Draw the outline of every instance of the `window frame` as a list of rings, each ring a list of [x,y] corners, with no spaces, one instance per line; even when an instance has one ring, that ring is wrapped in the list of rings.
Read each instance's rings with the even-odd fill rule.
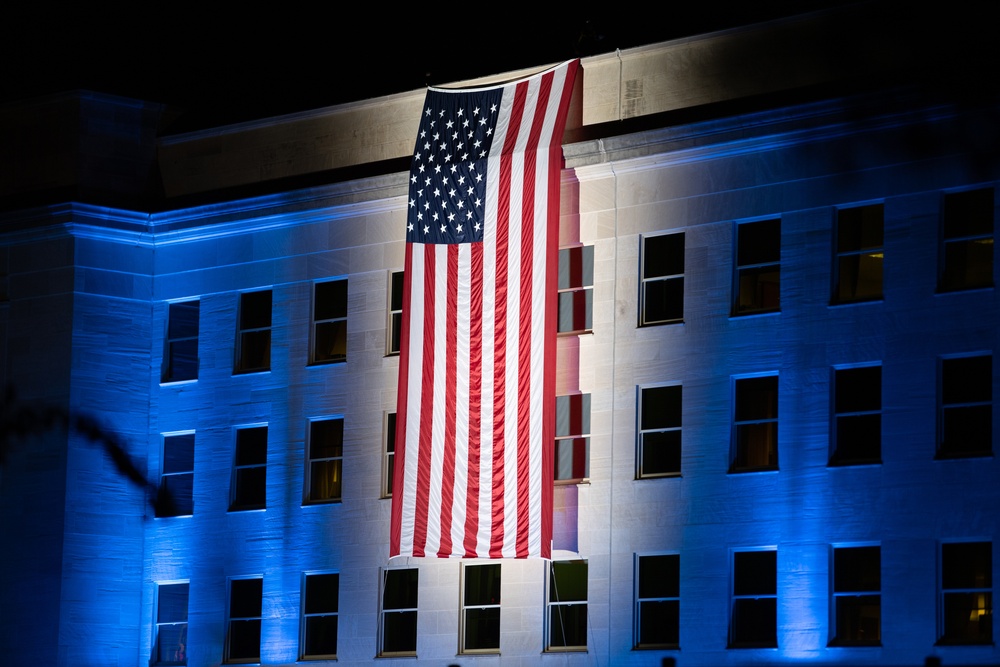
[[[271,368],[271,357],[273,317],[273,289],[268,288],[242,292],[239,295],[237,313],[237,331],[234,370],[234,374],[247,374],[269,372]],[[247,301],[257,295],[267,293],[270,306],[265,327],[258,323],[246,322],[244,318],[250,316]],[[251,365],[246,358],[251,347],[247,342],[259,336],[264,341],[263,346],[266,350],[263,363]]]
[[[993,428],[993,356],[991,352],[973,352],[940,357],[938,364],[938,391],[936,453],[935,458],[940,460],[947,459],[976,458],[993,456],[992,432]],[[946,394],[949,390],[946,376],[949,364],[984,358],[989,365],[987,387],[989,391],[989,399],[946,401]],[[948,414],[978,409],[986,432],[981,438],[986,446],[978,449],[959,449],[948,445]],[[960,373],[961,377],[967,380],[968,374]]]
[[[379,588],[378,627],[378,657],[417,657],[417,652],[419,613],[419,590],[420,584],[418,567],[402,567],[398,568],[388,567],[382,567],[379,572],[380,582]],[[413,615],[413,642],[412,649],[392,650],[386,650],[386,618],[388,614]],[[389,583],[390,573],[411,572],[416,578],[413,584],[414,588],[413,594],[415,598],[413,606],[387,608],[386,603],[386,593]]]
[[[384,411],[383,422],[382,478],[382,491],[381,498],[386,499],[392,497],[393,493],[395,454],[395,430],[397,411]]]
[[[184,431],[170,432],[161,434],[160,445],[160,474],[157,495],[158,500],[156,511],[156,518],[162,518],[193,516],[194,500],[193,488],[195,464],[195,441],[196,433],[193,429]],[[190,439],[191,455],[191,461],[190,470],[166,471],[168,441]],[[183,512],[176,498],[176,489],[170,488],[166,478],[177,478],[190,476],[190,486],[188,502],[190,506],[190,512]],[[172,514],[161,514],[160,511],[165,503],[168,490],[170,495],[170,501],[177,512]]]
[[[731,459],[729,472],[741,474],[746,473],[775,471],[779,470],[780,420],[780,378],[778,372],[765,372],[754,374],[733,376],[731,382],[732,409],[731,418]],[[773,378],[775,383],[774,390],[774,417],[740,419],[739,414],[741,409],[740,396],[740,385],[746,381],[762,380],[766,378]],[[750,427],[774,423],[773,437],[768,433],[769,439],[773,439],[773,461],[763,465],[740,464],[743,453],[743,438],[741,427]]]
[[[655,553],[634,553],[633,630],[633,648],[637,650],[674,649],[680,649],[680,554],[676,552],[659,552]],[[676,605],[677,609],[673,614],[676,624],[671,626],[671,630],[677,637],[677,641],[643,641],[643,626],[642,621],[644,604],[665,604]],[[643,596],[642,563],[644,559],[657,559],[666,558],[674,564],[668,566],[676,576],[676,580],[669,582],[668,587],[673,589],[673,595]],[[664,581],[661,575],[659,581]]]
[[[638,385],[637,390],[637,416],[636,431],[637,435],[636,452],[636,479],[651,479],[682,476],[683,434],[683,386],[679,383],[671,382],[646,385]],[[654,434],[669,434],[676,433],[678,438],[676,445],[677,451],[676,458],[677,462],[676,469],[656,472],[647,472],[644,465],[645,457],[646,436]],[[677,390],[677,404],[676,409],[664,410],[659,412],[669,417],[676,411],[677,423],[664,426],[652,426],[646,429],[643,424],[647,413],[643,408],[646,391],[664,390]],[[662,447],[672,447],[672,443],[661,443]]]
[[[983,186],[943,192],[941,200],[939,233],[940,237],[939,252],[938,293],[948,293],[981,289],[989,289],[995,287],[995,265],[996,197],[993,186]],[[981,283],[969,282],[968,278],[955,278],[950,270],[949,257],[949,250],[960,245],[969,247],[986,240],[990,248],[987,255],[990,275],[989,280]],[[952,219],[949,215],[949,205],[964,197],[973,197],[980,192],[985,199],[989,199],[988,211],[989,232],[975,232],[967,230],[948,230]]]
[[[339,593],[340,583],[339,578],[340,572],[336,570],[324,570],[303,572],[301,581],[299,639],[299,661],[336,660],[339,638]],[[314,612],[309,611],[310,607],[309,590],[309,578],[314,577],[331,577],[336,577],[337,598],[334,602],[334,609]],[[307,651],[309,644],[310,624],[309,619],[316,618],[324,619],[333,617],[335,630],[334,649],[333,653],[322,653],[312,654]]]
[[[733,272],[731,316],[738,317],[776,313],[781,312],[781,283],[782,221],[780,216],[739,221],[734,224],[733,245]],[[772,223],[777,225],[778,246],[776,250],[777,259],[761,261],[742,261],[740,248],[741,228],[746,229],[755,225],[762,225]],[[753,280],[753,298],[750,304],[745,306],[742,298],[744,294],[742,278],[744,274],[754,275],[758,278],[768,275],[767,269],[775,269],[777,274],[776,305],[771,306],[765,305],[767,300],[760,295],[764,281]]]
[[[261,643],[263,624],[263,575],[247,575],[236,577],[229,577],[227,581],[226,630],[223,663],[228,664],[257,664],[261,662]],[[258,601],[259,609],[258,613],[246,616],[234,616],[233,603],[235,588],[249,581],[260,582],[260,595]],[[252,623],[257,621],[258,648],[256,656],[232,656],[234,632],[234,623]]]
[[[180,300],[167,303],[166,332],[164,343],[164,354],[161,372],[161,384],[171,384],[197,381],[200,369],[199,348],[200,318],[200,298]],[[189,376],[178,377],[175,368],[175,347],[193,343],[193,373]],[[181,328],[180,320],[184,319],[173,311],[189,308],[194,304],[193,327],[193,334],[184,327],[181,332],[175,330],[174,324],[177,323],[177,328]]]
[[[267,466],[269,438],[268,423],[257,423],[237,426],[233,428],[233,459],[230,490],[229,512],[258,511],[266,509],[267,485]],[[263,462],[259,462],[240,464],[241,433],[262,430],[264,434],[264,453]],[[245,472],[262,468],[264,475],[263,479],[260,483],[262,487],[261,492],[263,496],[260,503],[251,503],[239,502],[242,488],[251,482],[241,482]]]
[[[832,278],[831,305],[842,305],[884,300],[885,215],[883,202],[868,202],[843,206],[836,209],[834,224]],[[857,266],[853,273],[858,284],[862,282],[861,277],[869,273],[864,268],[864,260],[865,256],[878,260],[878,295],[866,294],[859,296],[844,296],[845,263],[852,260],[857,261]],[[844,240],[843,224],[856,224],[862,228],[867,220],[868,211],[873,213],[877,209],[878,213],[879,229],[879,239],[876,245],[864,246],[864,232],[860,233],[862,240],[848,248],[843,247]],[[852,221],[849,216],[859,215],[859,220]]]
[[[314,282],[312,286],[310,317],[309,364],[314,366],[347,363],[347,339],[349,288],[348,277],[341,276]],[[343,283],[343,304],[330,304],[330,309],[338,311],[331,316],[321,318],[317,316],[317,310],[321,307],[319,293],[322,287],[332,285],[336,283]],[[335,329],[333,340],[343,339],[343,354],[332,354],[328,357],[318,358],[318,351],[321,327],[326,328],[331,326]],[[340,308],[335,306],[342,306],[342,314]]]
[[[593,329],[594,245],[580,244],[571,246],[560,247],[558,251],[557,282],[557,335],[574,335],[592,333]],[[568,301],[563,297],[568,297],[569,310],[573,328],[563,328],[563,304]],[[576,326],[578,309],[583,306],[584,312],[582,328]],[[580,271],[574,271],[573,255],[578,252],[581,256],[579,261]],[[563,257],[568,257],[569,267],[564,266]]]
[[[670,231],[641,235],[640,240],[639,279],[640,286],[638,327],[659,326],[673,324],[679,324],[684,322],[684,295],[686,252],[686,231],[670,230]],[[661,239],[665,237],[679,237],[681,243],[680,262],[679,273],[674,266],[667,268],[674,271],[653,276],[647,276],[647,270],[650,264],[650,251],[647,243],[652,239]],[[654,319],[648,316],[651,286],[662,282],[664,287],[674,282],[679,282],[679,288],[680,316],[661,319]],[[668,300],[677,296],[664,293],[664,299]],[[664,259],[664,263],[671,263],[668,250],[668,257]]]
[[[881,646],[881,626],[882,610],[881,569],[882,565],[881,545],[876,543],[831,544],[830,555],[830,637],[829,646],[851,647]],[[847,556],[850,551],[868,550],[877,549],[877,576],[874,587],[865,588],[863,582],[861,587],[839,590],[839,570],[837,566],[838,554]],[[844,630],[841,622],[841,601],[848,601],[845,606],[850,605],[851,600],[861,606],[863,598],[874,598],[878,609],[876,638],[868,640],[843,637]],[[850,573],[855,573],[857,568],[847,567]]]
[[[943,541],[938,548],[938,637],[936,645],[960,646],[971,646],[992,645],[994,640],[993,625],[993,564],[994,560],[992,539],[968,539],[968,540]],[[989,636],[978,640],[966,639],[957,639],[949,633],[948,597],[958,595],[985,595],[989,597],[989,606],[988,615],[990,622],[982,624]],[[987,552],[985,560],[985,573],[990,578],[986,586],[946,586],[946,548],[955,547],[961,545],[968,546],[985,545]]]
[[[859,364],[831,367],[831,392],[830,457],[828,466],[844,466],[878,464],[882,463],[881,451],[882,435],[883,395],[882,366],[881,362],[867,362]],[[851,406],[855,409],[839,409],[840,387],[844,382],[843,378],[837,379],[840,374],[861,373],[877,368],[879,373],[878,408]],[[878,451],[872,456],[861,456],[842,450],[840,439],[843,429],[840,422],[855,422],[874,421],[872,417],[877,417],[878,427]]]
[[[190,584],[189,580],[156,581],[155,596],[155,608],[153,616],[153,634],[151,664],[156,665],[187,665],[187,660],[187,631],[189,623],[188,619],[190,606]],[[162,608],[161,604],[164,587],[186,586],[183,620],[160,621],[160,615]],[[162,626],[184,626],[179,635],[184,640],[176,642],[183,648],[183,657],[177,660],[161,660],[160,652],[161,648],[160,636]]]
[[[777,546],[764,547],[731,549],[730,554],[730,613],[727,649],[778,648],[778,627]],[[773,592],[761,593],[741,593],[737,590],[743,586],[737,583],[737,561],[741,555],[772,553],[774,560],[774,581]],[[737,633],[743,626],[742,621],[738,622],[737,614],[738,602],[743,601],[757,601],[774,599],[773,608],[773,639],[752,640],[748,641],[736,638]],[[760,605],[753,605],[755,610]]]
[[[587,641],[589,637],[589,565],[586,559],[575,559],[573,560],[550,560],[546,569],[545,602],[546,611],[544,620],[545,634],[544,651],[548,653],[559,652],[584,652],[588,650]],[[556,608],[572,608],[582,607],[583,614],[582,619],[584,639],[584,644],[569,644],[553,645],[555,626],[553,618]],[[564,599],[559,594],[556,573],[556,567],[584,567],[583,583],[584,587],[584,598]],[[565,624],[562,624],[562,635],[566,640]],[[560,599],[553,600],[553,592]]]
[[[563,485],[585,483],[589,481],[589,460],[591,433],[591,413],[592,397],[590,393],[582,392],[570,393],[556,396],[556,418],[553,457],[553,466],[554,484]],[[583,449],[583,476],[560,477],[560,456],[562,443],[569,443],[570,451],[569,457],[571,474],[577,472],[579,448]],[[581,433],[572,432],[577,425],[572,423],[572,404],[575,399],[579,399],[581,405],[580,410],[580,426]],[[566,418],[568,431],[563,434],[561,422],[561,406],[568,403],[571,414]]]
[[[386,333],[386,356],[396,356],[400,355],[402,327],[402,309],[404,297],[405,275],[405,270],[394,270],[389,272],[389,280]],[[397,275],[399,282],[397,295]],[[398,308],[396,308],[397,301],[398,296]]]
[[[459,654],[468,654],[475,655],[500,653],[502,588],[502,567],[500,562],[488,562],[481,563],[461,563],[460,576]],[[470,604],[468,600],[470,571],[477,568],[495,568],[498,599],[494,602]],[[496,647],[469,647],[469,612],[486,612],[495,610],[496,618],[489,618],[484,620],[491,625],[495,623]]]
[[[342,502],[343,496],[344,437],[346,424],[343,414],[309,418],[307,424],[305,462],[304,505],[329,504]],[[336,456],[313,456],[314,429],[316,425],[323,422],[340,422],[340,454]],[[328,498],[323,497],[313,498],[313,485],[314,477],[313,468],[314,464],[333,462],[334,471],[338,471],[335,477],[339,479],[339,493]]]

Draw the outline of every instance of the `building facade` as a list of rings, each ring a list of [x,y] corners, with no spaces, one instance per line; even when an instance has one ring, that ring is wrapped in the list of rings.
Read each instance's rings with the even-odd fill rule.
[[[800,38],[850,17],[818,15],[584,59],[563,150],[553,561],[388,559],[406,172],[423,91],[182,136],[151,132],[157,107],[94,94],[9,107],[8,123],[47,108],[94,121],[89,137],[104,136],[73,168],[9,181],[0,226],[2,379],[9,386],[0,503],[4,541],[0,641],[10,665],[378,664],[416,658],[420,663],[476,665],[819,664],[996,664],[992,577],[1000,563],[993,358],[1000,342],[994,234],[1000,177],[993,94],[961,100],[906,81],[890,89],[845,90],[823,59]],[[783,67],[743,78],[763,42],[775,45]],[[149,187],[149,174],[160,175],[154,203],[120,204]],[[895,78],[898,64],[871,58],[864,65]],[[113,147],[130,130],[136,146]]]

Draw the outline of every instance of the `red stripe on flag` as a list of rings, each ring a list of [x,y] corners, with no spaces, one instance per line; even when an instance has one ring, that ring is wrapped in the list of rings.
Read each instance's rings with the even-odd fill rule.
[[[404,469],[406,453],[405,441],[407,414],[407,396],[408,368],[404,363],[400,363],[398,384],[396,429],[394,449],[394,470],[392,494],[394,499],[402,498],[404,475],[400,472]],[[394,501],[391,508],[390,553],[399,553],[401,545],[402,519],[402,503]],[[412,274],[412,260],[413,244],[406,244],[404,255],[404,289],[401,307],[403,312],[409,312],[411,307],[410,291],[408,282]],[[401,322],[400,341],[400,349],[408,349],[411,323],[409,319],[404,317]]]
[[[522,201],[521,260],[520,332],[518,406],[517,511],[516,555],[522,558],[527,556],[530,512],[531,400],[532,379],[530,373],[532,352],[531,345],[532,337],[533,287],[535,217],[536,153],[545,118],[553,75],[549,73],[542,77],[525,154],[530,159],[526,159],[524,165]],[[547,220],[542,218],[540,227],[544,231]]]
[[[468,483],[466,498],[467,511],[464,548],[466,557],[473,557],[477,554],[479,519],[480,468],[481,446],[480,436],[482,412],[482,345],[483,325],[482,321],[483,301],[483,244],[472,244],[471,255],[470,295],[471,300],[470,311],[469,430]]]
[[[437,297],[435,286],[435,246],[427,244],[424,248],[424,313],[422,387],[420,421],[420,430],[418,450],[417,485],[415,507],[414,556],[423,556],[426,543],[430,486],[431,459],[432,453],[432,422],[435,405],[433,399],[434,381],[435,301]]]
[[[494,371],[493,478],[493,520],[490,557],[501,557],[504,535],[504,487],[506,472],[504,465],[506,416],[507,318],[509,245],[512,154],[516,141],[526,98],[527,84],[522,83],[516,86],[505,141],[500,160],[500,183],[496,227],[497,248],[496,255],[496,335],[494,343]]]
[[[439,557],[448,557],[452,551],[451,532],[454,493],[455,453],[456,442],[455,437],[457,408],[456,403],[457,330],[458,306],[458,262],[459,246],[451,243],[447,248],[447,275],[446,374],[445,422],[440,519],[441,524],[440,544],[438,552]]]

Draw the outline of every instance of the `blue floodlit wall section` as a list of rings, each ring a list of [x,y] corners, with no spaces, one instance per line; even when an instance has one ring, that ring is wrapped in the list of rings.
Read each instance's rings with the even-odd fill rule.
[[[543,563],[504,563],[501,659],[458,654],[459,562],[409,562],[420,568],[417,658],[435,663],[656,665],[665,657],[684,665],[787,663],[919,665],[930,655],[946,664],[996,664],[996,645],[939,646],[940,544],[950,541],[998,542],[999,488],[995,455],[948,460],[935,459],[940,359],[952,355],[997,353],[1000,320],[995,288],[938,293],[943,193],[965,188],[1000,188],[1000,168],[970,141],[907,143],[912,130],[954,139],[968,119],[955,107],[848,120],[841,101],[687,128],[690,142],[673,144],[655,132],[641,136],[646,155],[624,152],[614,161],[579,157],[587,147],[567,147],[562,243],[595,245],[593,333],[560,338],[560,385],[592,394],[590,481],[557,489],[556,545],[589,561],[587,652],[545,653],[545,573]],[[160,478],[163,434],[194,431],[193,515],[155,518],[146,492],[120,478],[111,459],[81,433],[46,432],[5,460],[0,497],[3,532],[19,542],[0,556],[5,601],[0,610],[0,643],[12,664],[147,665],[153,662],[157,583],[189,582],[186,664],[215,665],[225,661],[229,580],[262,577],[261,664],[292,664],[300,659],[301,586],[306,571],[340,574],[338,664],[370,664],[378,654],[378,586],[388,555],[389,500],[381,497],[383,424],[395,401],[396,358],[385,353],[389,273],[402,267],[402,179],[368,181],[369,199],[355,202],[350,184],[151,215],[71,205],[47,211],[51,225],[7,235],[9,300],[3,307],[7,378],[27,399],[98,416],[152,481]],[[882,365],[882,463],[830,467],[831,379],[834,367],[875,363]],[[870,203],[884,206],[884,296],[870,302],[831,306],[833,227],[838,207]],[[877,646],[832,646],[831,563],[833,546],[878,545],[881,557],[881,640]],[[732,473],[731,423],[734,377],[778,375],[778,462],[775,471]],[[776,647],[729,648],[733,553],[761,548],[776,550]],[[733,268],[736,224],[773,218],[781,220],[780,312],[733,317]],[[663,382],[683,386],[681,475],[635,480],[636,388]],[[685,232],[684,322],[654,327],[636,327],[640,238],[647,233]],[[634,650],[635,554],[680,554],[679,648]],[[343,496],[337,503],[306,503],[305,460],[309,419],[344,417]],[[349,279],[347,362],[309,364],[313,285],[335,277]],[[267,424],[266,508],[230,512],[236,427]],[[240,293],[272,290],[270,370],[234,374]],[[162,382],[169,303],[200,300],[197,380]]]

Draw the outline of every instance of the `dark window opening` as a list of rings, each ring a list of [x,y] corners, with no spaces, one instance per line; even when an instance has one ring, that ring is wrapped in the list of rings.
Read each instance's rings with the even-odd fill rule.
[[[647,326],[682,322],[684,315],[684,297],[685,237],[684,233],[677,233],[644,237],[642,241],[642,258],[639,326]]]

